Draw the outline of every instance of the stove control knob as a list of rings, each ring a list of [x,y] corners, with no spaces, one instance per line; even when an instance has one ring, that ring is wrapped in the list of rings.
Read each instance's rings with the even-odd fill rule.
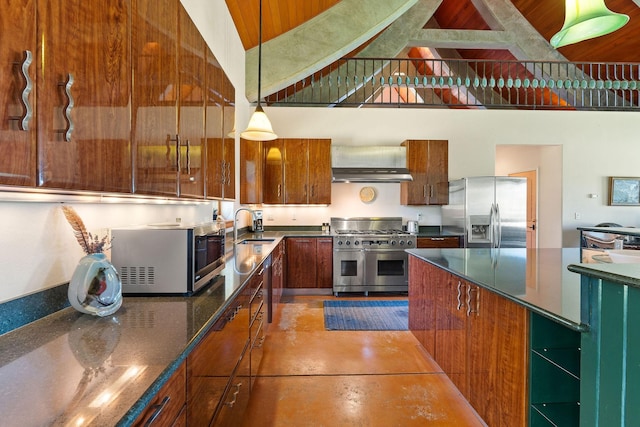
[[[392,246],[395,246],[397,242],[394,240],[392,240],[391,243]]]
[[[405,240],[400,240],[399,243],[402,247],[403,246],[405,242],[403,241]]]
[[[351,242],[349,241],[344,242],[347,244],[345,245],[350,245]]]
[[[356,244],[356,246],[360,244],[360,242],[356,240],[354,243],[355,246]]]
[[[408,246],[412,246],[413,244],[414,243],[410,240],[406,242],[408,243],[407,244]]]
[[[338,239],[337,243],[340,247],[343,243],[343,241],[339,240]]]

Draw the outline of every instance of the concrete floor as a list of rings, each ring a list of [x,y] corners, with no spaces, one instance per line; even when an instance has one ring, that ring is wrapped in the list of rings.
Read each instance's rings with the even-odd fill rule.
[[[386,426],[480,426],[484,424],[460,393],[409,331],[326,331],[324,327],[322,300],[334,298],[330,296],[289,296],[284,298],[267,330],[263,357],[254,386],[243,426]]]

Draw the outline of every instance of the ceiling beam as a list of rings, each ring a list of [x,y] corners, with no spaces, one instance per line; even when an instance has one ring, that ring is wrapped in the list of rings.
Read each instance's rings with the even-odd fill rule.
[[[511,32],[503,31],[477,30],[458,30],[436,29],[424,29],[414,33],[413,38],[407,42],[407,46],[412,47],[446,48],[459,49],[503,49],[508,50],[517,46],[515,38]]]

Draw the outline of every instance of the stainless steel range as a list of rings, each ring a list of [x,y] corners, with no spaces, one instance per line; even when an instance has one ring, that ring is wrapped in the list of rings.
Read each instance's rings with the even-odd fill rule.
[[[364,292],[366,296],[370,292],[408,292],[408,255],[404,249],[416,248],[416,236],[402,230],[402,217],[384,217],[364,218],[357,218],[331,218],[331,227],[333,234],[333,291],[336,296],[341,292]]]

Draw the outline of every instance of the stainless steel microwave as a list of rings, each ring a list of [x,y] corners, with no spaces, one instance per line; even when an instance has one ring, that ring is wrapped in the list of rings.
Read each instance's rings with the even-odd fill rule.
[[[167,225],[153,225],[127,228],[113,229],[111,254],[112,262],[117,270],[122,283],[123,294],[133,295],[138,294],[191,294],[197,291],[218,275],[225,265],[225,229],[217,229],[216,223],[207,223],[195,226]]]

